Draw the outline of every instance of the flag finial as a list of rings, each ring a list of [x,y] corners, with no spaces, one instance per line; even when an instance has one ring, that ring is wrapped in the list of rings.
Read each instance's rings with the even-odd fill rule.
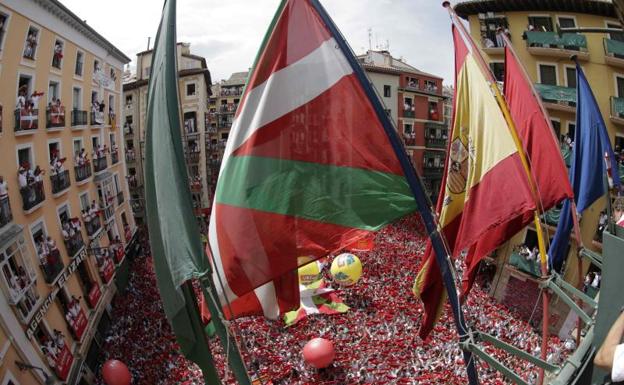
[[[451,5],[450,1],[444,1],[442,4],[443,7],[445,8],[449,8]]]

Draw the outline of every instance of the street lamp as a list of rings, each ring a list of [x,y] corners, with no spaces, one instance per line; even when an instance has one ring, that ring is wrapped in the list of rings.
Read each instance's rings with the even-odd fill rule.
[[[47,372],[42,369],[42,368],[23,363],[24,362],[15,361],[15,363],[20,371],[22,371],[30,369],[34,369],[39,370],[43,374],[44,380],[44,384],[47,385],[56,385],[57,383],[56,377],[53,375],[48,375]]]

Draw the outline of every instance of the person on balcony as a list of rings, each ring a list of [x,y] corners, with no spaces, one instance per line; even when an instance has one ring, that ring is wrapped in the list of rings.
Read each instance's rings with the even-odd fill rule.
[[[35,50],[37,43],[37,38],[36,33],[32,32],[27,36],[26,43],[26,47],[24,52],[24,56],[31,59],[34,57]]]
[[[55,369],[56,367],[56,355],[52,354],[48,349],[47,347],[42,347],[41,349],[47,360],[48,365],[51,369]]]
[[[81,310],[79,299],[73,295],[72,294],[71,299],[69,306],[69,311],[72,316],[75,320],[77,320]]]
[[[89,209],[89,215],[90,215],[92,219],[98,215],[99,215],[100,211],[100,207],[99,206],[96,202],[97,201],[93,200],[91,205]]]
[[[488,37],[484,34],[483,33],[481,37],[482,43],[482,47],[485,48],[492,48],[496,47],[495,43]]]
[[[70,226],[72,230],[76,233],[79,233],[81,230],[81,223],[79,218],[77,217],[75,217],[70,219]]]
[[[89,159],[87,157],[87,153],[85,149],[83,147],[80,151],[79,156],[79,163],[78,161],[79,166],[82,166],[88,163],[89,163]]]
[[[65,338],[64,334],[60,331],[56,329],[54,329],[52,338],[55,344],[58,348],[60,350],[64,349],[65,343]]]
[[[60,68],[61,62],[61,60],[63,56],[63,48],[61,43],[60,42],[56,42],[54,50],[53,63],[54,67]]]

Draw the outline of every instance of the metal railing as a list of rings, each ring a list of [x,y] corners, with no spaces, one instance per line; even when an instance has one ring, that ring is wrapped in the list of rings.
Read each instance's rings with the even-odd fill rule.
[[[109,205],[104,207],[103,211],[105,220],[107,222],[114,218],[114,204],[109,204]]]
[[[99,217],[97,216],[93,216],[89,222],[85,221],[85,225],[87,232],[88,236],[92,237],[94,235],[98,232],[101,227],[101,222]]]
[[[93,159],[94,168],[94,172],[100,172],[104,170],[108,167],[107,163],[107,159],[105,155],[101,157]]]
[[[535,87],[540,95],[544,102],[551,103],[560,104],[572,107],[576,106],[577,99],[576,88],[571,88],[537,83],[536,82]]]
[[[36,130],[38,127],[38,117],[39,109],[23,108],[20,109],[16,109],[14,113],[15,115],[15,124],[14,128],[16,133],[19,132],[26,132]]]
[[[426,137],[425,141],[426,145],[426,147],[435,148],[446,148],[447,146],[447,139],[441,138],[436,138]]]
[[[621,59],[624,59],[624,42],[616,40],[605,38],[604,43],[605,55]]]
[[[40,266],[42,270],[46,283],[51,284],[58,276],[62,271],[64,269],[64,265],[61,258],[60,253],[58,249],[51,250],[46,256],[45,260]]]
[[[531,31],[526,31],[525,34],[528,47],[537,47],[544,48],[561,49],[577,51],[587,51],[587,40],[585,35],[576,33],[564,33],[560,35],[555,32]]]
[[[75,109],[71,111],[71,126],[73,127],[78,126],[82,126],[87,125],[87,111]]]
[[[0,228],[4,227],[6,225],[12,221],[13,219],[10,203],[8,196],[5,197],[1,198],[0,199]]]
[[[46,124],[47,128],[57,128],[65,126],[65,107],[62,106],[58,107],[53,106],[46,108]]]
[[[616,118],[624,119],[624,98],[612,96],[610,99],[611,111],[611,117]]]
[[[73,235],[67,237],[66,240],[64,237],[64,243],[69,256],[72,258],[82,249],[85,244],[83,240],[81,231],[75,231]]]
[[[31,209],[39,204],[45,200],[45,194],[42,180],[38,182],[34,182],[25,187],[20,189],[20,193],[22,197],[23,205],[23,210],[27,211]]]
[[[104,125],[105,123],[105,114],[104,112],[96,111],[92,111],[90,114],[90,124],[93,125]]]
[[[68,188],[71,184],[68,169],[58,173],[54,175],[50,175],[50,178],[52,186],[52,194],[56,194]]]
[[[408,110],[404,109],[403,112],[403,117],[410,118],[414,118],[415,116],[415,112],[412,110]]]
[[[92,176],[92,169],[90,163],[86,163],[86,164],[74,167],[75,173],[75,178],[76,182],[80,182]]]

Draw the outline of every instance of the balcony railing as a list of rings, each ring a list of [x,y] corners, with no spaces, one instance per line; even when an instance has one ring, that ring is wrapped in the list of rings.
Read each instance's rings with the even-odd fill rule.
[[[21,188],[20,191],[22,197],[23,205],[23,210],[27,212],[45,200],[45,194],[43,184],[43,180],[38,182],[34,182],[25,187]]]
[[[408,110],[404,109],[403,112],[403,117],[410,118],[414,118],[415,116],[415,112],[412,110]]]
[[[75,178],[76,182],[80,182],[83,181],[92,176],[92,170],[91,165],[90,163],[86,163],[86,164],[74,167],[75,173]]]
[[[219,121],[219,123],[218,127],[221,128],[226,129],[230,129],[232,125],[232,122],[230,121]]]
[[[115,164],[119,162],[119,156],[118,151],[113,151],[115,152],[111,152],[111,164]]]
[[[41,267],[46,283],[51,284],[58,277],[59,273],[63,270],[64,266],[59,251],[56,247],[54,250],[50,250],[48,254],[44,258],[42,261]]]
[[[611,99],[611,118],[623,119],[624,121],[624,98],[611,96],[613,97],[609,98]]]
[[[64,235],[64,243],[68,254],[72,259],[85,245],[83,240],[81,231],[73,231],[73,234],[66,237]]]
[[[442,177],[442,176],[444,172],[444,168],[442,167],[429,166],[425,165],[424,167],[423,165],[423,172],[425,177]]]
[[[13,219],[10,203],[8,196],[5,197],[1,198],[0,199],[0,228],[4,227],[6,225],[12,221]]]
[[[446,148],[447,146],[447,139],[443,138],[433,137],[428,137],[425,139],[426,147],[433,148]]]
[[[90,114],[90,124],[93,125],[104,125],[105,123],[105,114],[104,112],[96,111],[92,111]]]
[[[439,87],[432,85],[422,85],[415,83],[408,83],[404,88],[405,90],[415,92],[423,92],[431,94],[435,94],[437,95],[441,94],[441,90]]]
[[[239,96],[242,94],[243,88],[241,85],[240,87],[226,88],[222,88],[220,92],[220,96],[224,97],[228,97]]]
[[[621,59],[624,59],[624,42],[616,40],[606,38],[604,39],[605,55]]]
[[[27,132],[31,132],[38,128],[38,109],[25,108],[15,109],[15,132],[18,133]]]
[[[91,237],[95,235],[100,229],[101,227],[101,223],[100,218],[96,215],[91,217],[90,221],[85,221],[85,225],[87,232],[88,236]]]
[[[46,124],[47,128],[57,128],[65,126],[65,109],[63,106],[57,107],[58,106],[46,107]]]
[[[577,100],[576,89],[572,88],[542,84],[537,83],[535,86],[536,89],[545,103],[549,103],[558,104],[567,107],[575,107]]]
[[[232,113],[236,112],[238,105],[237,103],[228,103],[230,104],[221,105],[219,109],[219,112],[222,113]]]
[[[125,198],[124,197],[123,192],[119,192],[117,195],[117,203],[118,205],[122,205],[124,201]]]
[[[550,210],[544,213],[542,216],[546,223],[552,226],[557,226],[560,217],[561,211],[562,210],[555,207]]]
[[[107,164],[107,160],[106,156],[102,156],[101,158],[95,158],[93,159],[94,167],[94,172],[100,172],[106,170],[108,166]]]
[[[70,181],[69,171],[66,170],[50,176],[52,187],[52,194],[56,194],[70,187],[71,182]]]
[[[87,111],[75,109],[71,111],[71,125],[72,127],[81,126],[87,125]]]
[[[187,152],[187,162],[192,163],[199,163],[200,157],[200,152],[190,151],[192,152]]]
[[[575,51],[587,51],[587,40],[585,35],[573,33],[564,33],[560,35],[554,32],[530,31],[525,31],[528,48],[542,48]]]

